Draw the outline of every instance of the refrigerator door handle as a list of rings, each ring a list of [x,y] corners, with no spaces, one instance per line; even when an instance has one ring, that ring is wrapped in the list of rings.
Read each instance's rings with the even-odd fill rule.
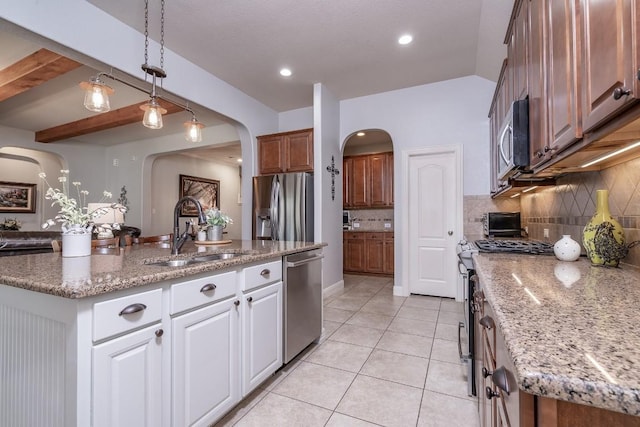
[[[280,187],[279,178],[276,174],[272,182],[271,195],[270,207],[271,225],[271,236],[272,240],[278,240],[279,218],[278,214],[279,206],[279,199]]]

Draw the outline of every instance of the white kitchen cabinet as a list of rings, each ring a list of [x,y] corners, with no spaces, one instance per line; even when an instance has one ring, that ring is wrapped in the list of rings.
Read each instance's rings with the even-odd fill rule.
[[[282,366],[282,336],[283,332],[282,323],[282,280],[273,284],[248,292],[243,295],[241,303],[242,309],[242,334],[243,354],[242,397],[246,396],[273,373]]]
[[[162,339],[163,331],[160,323],[144,328],[93,346],[92,365],[92,423],[93,427],[106,426],[157,426],[162,425]]]

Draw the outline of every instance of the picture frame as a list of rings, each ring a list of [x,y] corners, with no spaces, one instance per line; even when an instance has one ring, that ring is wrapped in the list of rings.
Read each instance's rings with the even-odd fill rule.
[[[0,213],[36,213],[36,188],[37,184],[0,181]]]
[[[187,196],[191,196],[198,200],[202,206],[203,210],[211,208],[220,208],[220,181],[181,174],[179,176],[179,198]],[[188,202],[183,204],[181,208],[180,216],[189,217],[195,217],[198,215],[196,206],[192,203]]]

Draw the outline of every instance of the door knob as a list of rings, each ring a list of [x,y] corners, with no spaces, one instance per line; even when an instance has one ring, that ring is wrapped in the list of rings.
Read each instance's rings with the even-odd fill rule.
[[[451,230],[449,230],[448,233],[449,236],[452,236],[453,235],[453,231]]]

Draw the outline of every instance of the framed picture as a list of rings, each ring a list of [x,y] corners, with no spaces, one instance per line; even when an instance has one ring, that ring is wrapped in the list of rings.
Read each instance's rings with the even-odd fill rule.
[[[0,181],[0,213],[36,213],[36,184],[25,183],[7,182]]]
[[[219,208],[219,197],[220,185],[219,181],[191,176],[179,174],[180,184],[180,193],[178,197],[191,196],[197,199],[204,209],[215,208]],[[186,217],[197,216],[197,209],[193,203],[185,203],[182,206],[180,215]]]

